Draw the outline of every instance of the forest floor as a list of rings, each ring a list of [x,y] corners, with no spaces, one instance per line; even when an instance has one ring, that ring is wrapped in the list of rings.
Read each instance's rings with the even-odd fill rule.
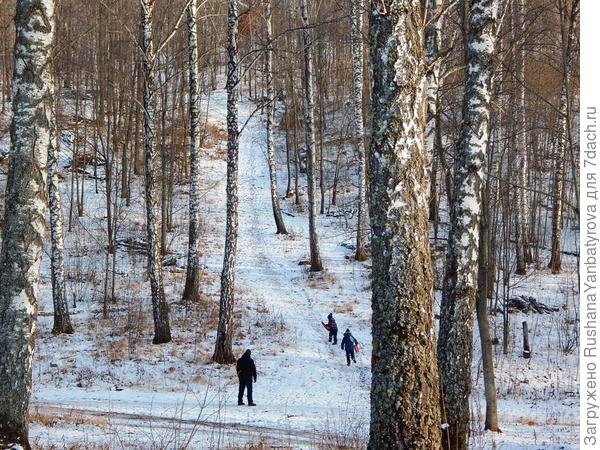
[[[52,312],[48,257],[44,255],[37,346],[34,363],[31,437],[38,448],[244,448],[259,444],[297,448],[363,448],[368,434],[371,341],[369,262],[359,263],[352,259],[353,230],[342,213],[319,216],[318,225],[325,272],[311,275],[302,263],[309,258],[306,212],[288,200],[281,203],[289,235],[276,235],[271,209],[263,116],[257,114],[250,119],[240,139],[239,208],[239,235],[236,277],[236,319],[238,326],[233,349],[238,356],[250,347],[258,369],[258,380],[254,387],[255,409],[237,405],[237,382],[234,367],[211,364],[218,310],[219,280],[223,254],[225,211],[225,91],[214,91],[207,111],[212,143],[206,147],[202,165],[203,207],[202,301],[198,304],[182,304],[187,232],[187,185],[176,186],[173,226],[169,239],[165,284],[171,310],[173,342],[153,347],[148,283],[145,279],[145,255],[119,246],[116,261],[116,301],[108,304],[108,318],[102,315],[105,263],[104,224],[105,218],[103,186],[95,193],[89,180],[85,216],[74,221],[74,232],[66,234],[69,297],[77,300],[71,312],[76,334],[56,337],[51,334]],[[577,448],[579,413],[577,347],[570,353],[561,350],[570,334],[577,307],[575,261],[568,261],[565,273],[555,277],[543,269],[516,280],[514,291],[562,308],[555,314],[511,314],[508,355],[497,345],[495,355],[501,434],[482,431],[485,409],[478,337],[474,342],[473,447],[510,449]],[[143,192],[137,187],[130,208],[120,208],[118,238],[143,239]],[[344,329],[350,328],[362,346],[355,365],[347,367],[339,343]],[[521,357],[520,337],[522,320],[529,321],[534,356],[527,361]],[[332,311],[340,328],[338,346],[331,345],[320,322]],[[244,98],[240,103],[241,124],[252,112],[255,104]],[[502,316],[491,316],[494,336],[502,336]],[[68,199],[68,182],[63,183],[63,199]],[[0,147],[6,146],[6,135],[0,139]]]

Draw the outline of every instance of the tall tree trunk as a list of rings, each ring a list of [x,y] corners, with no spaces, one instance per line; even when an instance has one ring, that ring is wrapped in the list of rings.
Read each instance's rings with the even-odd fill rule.
[[[159,247],[160,243],[158,225],[157,203],[158,193],[156,170],[156,157],[154,145],[155,98],[157,92],[155,84],[155,57],[152,38],[152,21],[154,6],[154,0],[141,0],[142,41],[144,85],[143,106],[144,110],[145,150],[145,187],[148,266],[150,280],[154,327],[154,333],[153,344],[170,343],[171,337],[169,321],[169,309],[165,296],[163,282],[162,261]]]
[[[578,13],[579,0],[562,0],[558,3],[561,8],[561,22],[563,43],[562,54],[563,77],[562,79],[559,112],[560,116],[559,131],[555,156],[555,168],[553,194],[552,235],[551,252],[551,258],[548,266],[553,274],[561,273],[561,238],[563,215],[563,198],[566,152],[569,122],[568,117],[568,110],[571,61],[571,51],[575,34],[575,24]],[[565,7],[566,3],[570,3],[570,9],[568,12]]]
[[[466,82],[463,104],[463,120],[455,157],[454,192],[450,215],[450,224],[438,343],[438,361],[443,390],[444,415],[449,426],[443,430],[442,443],[445,448],[462,450],[468,447],[470,415],[469,406],[469,397],[471,390],[471,373],[473,320],[477,291],[479,240],[479,224],[481,209],[481,192],[485,169],[489,130],[491,83],[493,73],[492,60],[495,51],[497,0],[470,0],[470,27],[466,52],[467,59]]]
[[[478,290],[476,304],[477,321],[479,330],[483,365],[484,386],[486,405],[485,430],[489,430],[499,432],[497,409],[497,404],[493,358],[493,348],[488,317],[487,300],[487,294],[489,290],[488,282],[489,278],[488,274],[490,257],[489,208],[489,197],[490,193],[489,184],[487,180],[482,200],[482,212],[479,235],[480,243],[480,249],[478,265]]]
[[[183,301],[199,301],[199,274],[200,270],[199,257],[200,195],[200,143],[201,139],[200,132],[200,120],[198,59],[199,55],[197,43],[198,34],[197,29],[197,0],[191,0],[187,13],[188,39],[189,100],[190,128],[190,161],[189,204],[189,230],[186,280],[183,295]]]
[[[223,266],[221,277],[221,287],[219,317],[215,350],[213,357],[214,362],[225,364],[235,362],[232,348],[235,270],[238,224],[238,197],[237,193],[239,140],[237,99],[238,93],[238,52],[237,45],[238,23],[238,0],[229,0],[228,15],[228,67],[226,88],[227,92],[227,129],[228,133],[227,152],[227,210],[225,248]]]
[[[517,211],[515,217],[516,239],[516,273],[521,275],[526,274],[527,265],[531,260],[528,241],[529,233],[529,203],[527,188],[528,159],[527,142],[527,135],[525,115],[525,45],[522,40],[519,44],[519,52],[517,60],[518,68],[518,90],[517,95],[518,111],[518,121],[516,147],[517,157],[517,184],[516,191]],[[524,29],[525,6],[524,8],[525,0],[518,0],[517,8],[517,30],[522,33]]]
[[[267,46],[265,57],[265,70],[266,98],[267,103],[266,110],[267,154],[269,169],[271,197],[273,214],[277,230],[277,234],[288,234],[283,220],[278,196],[277,175],[276,164],[274,150],[273,127],[274,123],[275,99],[273,83],[273,48],[272,21],[271,0],[263,0],[264,5],[265,23],[265,27]]]
[[[31,380],[37,310],[37,292],[45,229],[47,166],[48,153],[55,128],[55,87],[52,73],[51,52],[55,38],[55,4],[53,0],[17,0],[15,17],[16,43],[14,49],[13,100],[13,117],[11,125],[11,147],[6,192],[5,212],[2,233],[2,245],[0,259],[0,447],[5,448],[14,443],[29,450],[28,431],[28,410],[31,391]]]
[[[51,253],[50,257],[51,269],[52,291],[54,318],[52,332],[54,334],[73,334],[73,328],[70,320],[66,298],[64,264],[64,247],[61,203],[57,156],[59,138],[56,125],[50,129],[51,136],[48,148],[47,168],[48,174],[48,193],[51,240]]]
[[[428,237],[426,157],[423,144],[424,125],[423,121],[425,77],[421,31],[422,20],[420,0],[384,0],[387,14],[376,10],[371,13],[370,36],[373,71],[373,131],[369,154],[370,215],[372,235],[373,281],[372,307],[373,355],[371,402],[370,449],[436,449],[440,447],[440,430],[439,389],[436,365],[433,314],[433,278]]]
[[[309,18],[309,7],[308,0],[300,0],[300,11],[303,29],[304,57],[304,89],[306,146],[307,154],[307,168],[309,220],[310,262],[310,271],[315,272],[323,270],[320,254],[316,225],[315,180],[315,169],[316,159],[314,117],[314,96],[315,76],[314,71],[313,44],[311,34]]]
[[[353,99],[353,119],[356,151],[358,156],[358,207],[357,226],[355,259],[358,261],[364,261],[367,257],[365,247],[365,235],[364,237],[367,204],[366,203],[366,162],[364,140],[363,113],[363,106],[362,102],[363,96],[363,38],[362,34],[363,26],[363,11],[364,7],[363,0],[350,0],[351,40],[352,49]]]
[[[429,205],[429,218],[437,224],[439,213],[437,209],[437,185],[438,155],[437,140],[439,124],[438,111],[438,102],[440,83],[440,75],[441,67],[440,54],[442,23],[441,17],[435,17],[439,12],[443,0],[427,0],[427,10],[426,19],[428,23],[425,29],[425,61],[428,67],[426,82],[427,114],[425,130],[425,148],[429,161],[428,169],[430,174]]]

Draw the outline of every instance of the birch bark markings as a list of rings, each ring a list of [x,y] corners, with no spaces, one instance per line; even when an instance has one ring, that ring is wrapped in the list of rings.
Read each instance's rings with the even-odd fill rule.
[[[226,191],[227,199],[226,203],[227,207],[225,246],[223,266],[221,277],[221,287],[219,317],[215,350],[213,357],[214,362],[225,364],[232,363],[236,360],[232,350],[233,320],[235,269],[238,226],[238,160],[239,146],[238,107],[237,103],[239,79],[238,74],[238,50],[237,46],[238,24],[238,13],[239,5],[238,0],[229,0],[228,15],[228,59],[226,88],[227,92],[227,130],[228,134],[227,149],[227,182]]]
[[[434,143],[435,123],[435,119],[437,112],[437,105],[440,76],[440,64],[439,55],[441,43],[441,37],[442,21],[440,17],[434,18],[442,4],[442,0],[427,0],[427,20],[430,21],[426,27],[425,32],[425,62],[428,67],[426,79],[427,119],[425,130],[425,145],[430,157],[433,153]]]
[[[430,195],[429,218],[437,225],[439,213],[437,209],[437,174],[439,157],[436,153],[440,151],[441,143],[441,133],[439,132],[438,103],[441,67],[440,52],[442,24],[442,16],[435,18],[444,0],[427,0],[426,20],[428,21],[425,31],[425,62],[427,66],[426,87],[427,111],[425,131],[425,148],[429,161],[428,168],[430,175]]]
[[[305,114],[305,125],[307,156],[307,182],[309,213],[310,268],[311,272],[318,272],[323,270],[320,254],[316,225],[315,178],[315,171],[316,159],[315,150],[314,99],[315,82],[313,48],[309,17],[309,5],[308,0],[300,0],[300,12],[303,30],[302,30],[304,49],[304,92]]]
[[[0,255],[0,446],[4,448],[13,442],[29,450],[28,433],[28,410],[31,391],[31,380],[37,310],[37,291],[45,228],[45,214],[47,206],[47,160],[54,126],[55,90],[51,67],[51,52],[55,38],[55,4],[53,0],[17,0],[15,17],[16,39],[14,50],[13,95],[13,116],[11,126],[11,149],[7,181],[2,247]]]
[[[559,110],[560,118],[558,141],[555,156],[555,168],[553,194],[554,200],[552,220],[552,231],[551,258],[548,266],[553,274],[558,274],[561,270],[561,238],[563,215],[563,198],[566,152],[569,122],[568,117],[568,109],[572,46],[575,38],[575,24],[579,7],[579,0],[561,0],[558,6],[565,9],[561,18],[562,22],[562,60],[563,72]],[[565,5],[570,2],[570,10],[566,11]],[[568,24],[564,22],[568,14]],[[568,25],[568,29],[564,28]]]
[[[471,389],[472,336],[477,288],[479,241],[479,224],[481,213],[481,197],[488,143],[491,89],[491,81],[493,73],[492,60],[495,51],[496,33],[497,0],[470,0],[470,27],[466,52],[467,59],[465,91],[463,101],[463,119],[455,158],[454,191],[450,214],[450,225],[444,282],[438,343],[438,362],[446,410],[442,413],[450,426],[443,431],[442,443],[445,448],[462,449],[468,448],[469,425],[470,421],[469,400]]]
[[[197,41],[198,34],[197,17],[197,0],[191,0],[187,10],[188,50],[189,94],[190,128],[190,154],[189,209],[189,223],[187,269],[185,286],[183,296],[183,301],[199,301],[199,259],[200,193],[199,189],[200,183],[200,109],[198,61],[199,55]]]
[[[267,47],[265,55],[265,78],[267,103],[266,110],[267,152],[270,180],[270,185],[273,214],[277,230],[277,234],[287,234],[287,230],[283,221],[278,194],[276,165],[274,151],[274,145],[273,132],[275,101],[273,82],[273,42],[272,21],[271,0],[263,0],[265,19],[265,31],[267,43]]]
[[[355,260],[362,261],[366,260],[365,240],[364,231],[366,225],[365,220],[367,206],[366,201],[366,159],[364,141],[363,112],[363,106],[362,102],[363,94],[363,40],[362,36],[363,24],[363,9],[364,5],[363,0],[350,0],[351,41],[352,53],[353,97],[353,116],[356,151],[358,155],[358,209],[356,243]]]
[[[59,181],[57,156],[58,150],[58,138],[54,115],[56,114],[52,113],[53,121],[50,128],[51,132],[50,142],[48,148],[47,168],[48,174],[48,191],[51,245],[51,252],[50,259],[54,318],[52,332],[54,334],[72,334],[74,331],[70,320],[66,298],[64,264],[64,250],[63,227]]]
[[[427,161],[424,149],[424,105],[425,71],[423,54],[421,0],[385,0],[386,15],[378,12],[379,1],[370,14],[370,36],[373,73],[373,111],[372,134],[369,156],[369,207],[372,237],[373,280],[372,309],[373,355],[371,402],[370,449],[436,449],[440,447],[440,429],[439,388],[436,364],[433,313],[433,280],[428,235],[427,209],[428,201],[426,165]]]
[[[153,344],[169,343],[171,339],[169,320],[169,311],[165,296],[163,283],[162,262],[159,246],[160,242],[158,228],[158,208],[157,204],[158,194],[156,158],[156,152],[154,146],[155,130],[154,132],[156,95],[155,64],[156,60],[153,46],[152,27],[152,21],[154,6],[154,0],[140,0],[141,8],[141,22],[144,84],[143,104],[144,112],[145,171],[146,226],[148,246],[148,267],[150,279],[154,327],[155,334],[153,340]]]
[[[517,212],[515,219],[516,235],[516,273],[522,275],[527,273],[527,264],[530,260],[529,244],[528,240],[529,234],[529,223],[528,225],[529,210],[528,193],[526,189],[528,168],[527,137],[525,114],[525,49],[523,39],[519,45],[518,60],[518,78],[519,76],[517,97],[519,108],[518,117],[517,140],[517,186],[516,190]],[[524,25],[525,11],[524,0],[518,0],[516,5],[517,9],[517,30],[522,33],[524,30]]]

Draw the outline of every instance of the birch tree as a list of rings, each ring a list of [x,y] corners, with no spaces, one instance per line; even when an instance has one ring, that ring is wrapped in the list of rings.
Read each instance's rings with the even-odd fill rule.
[[[16,40],[14,49],[13,98],[13,116],[11,124],[11,147],[6,192],[5,214],[2,231],[2,246],[0,254],[0,447],[6,448],[11,444],[17,444],[27,449],[31,448],[28,439],[28,410],[30,397],[40,263],[43,247],[45,228],[47,165],[48,154],[55,126],[55,87],[52,73],[51,52],[55,39],[55,4],[53,0],[17,0],[15,18]]]
[[[221,277],[221,285],[219,317],[215,350],[213,360],[218,363],[232,363],[236,360],[232,350],[233,320],[236,251],[238,231],[238,162],[239,144],[238,111],[237,99],[238,93],[238,49],[237,45],[239,0],[229,0],[228,9],[227,47],[228,59],[226,88],[227,92],[227,181],[226,192],[227,198],[226,205],[227,209],[225,245],[223,267]]]
[[[516,240],[516,273],[522,275],[526,273],[526,268],[527,264],[530,260],[528,239],[529,235],[529,208],[528,193],[526,188],[527,184],[528,164],[527,139],[525,101],[525,46],[522,40],[519,46],[517,62],[518,84],[517,94],[518,114],[518,119],[516,147],[517,156],[516,160],[517,164],[517,185],[516,192],[517,212],[515,216]],[[517,25],[517,30],[523,32],[524,28],[525,8],[525,0],[518,0],[516,3]]]
[[[145,169],[145,188],[146,220],[148,267],[150,280],[154,327],[154,333],[153,344],[169,343],[171,339],[169,320],[169,311],[164,292],[162,266],[158,225],[158,210],[157,157],[154,145],[155,134],[154,125],[155,120],[156,82],[155,65],[156,61],[153,44],[152,27],[152,22],[154,7],[154,0],[140,0],[141,8],[141,23],[143,62],[144,88],[143,100],[144,118]]]
[[[199,297],[199,259],[200,193],[200,157],[199,153],[200,147],[200,122],[199,87],[197,29],[197,0],[191,0],[187,10],[189,92],[190,140],[189,209],[189,223],[187,269],[185,286],[183,296],[183,301],[197,301]]]
[[[53,306],[54,318],[52,332],[54,334],[72,334],[74,330],[71,323],[66,299],[64,261],[64,251],[63,226],[62,217],[57,155],[58,151],[58,138],[55,124],[51,128],[51,135],[48,147],[48,154],[47,161],[49,212],[50,221],[51,243],[51,253],[50,257]]]
[[[440,49],[441,45],[442,17],[439,10],[442,6],[442,0],[427,0],[425,38],[425,62],[427,66],[426,87],[426,95],[427,111],[425,131],[425,149],[429,159],[430,187],[430,197],[429,218],[437,223],[438,219],[437,200],[437,186],[438,158],[436,154],[441,146],[441,134],[439,129],[438,102],[440,85],[441,65]]]
[[[265,17],[265,31],[267,43],[267,48],[265,54],[265,70],[266,98],[266,109],[267,155],[269,169],[271,197],[273,214],[277,230],[277,234],[287,234],[287,230],[283,221],[278,194],[277,175],[274,148],[273,129],[275,105],[274,106],[275,99],[273,83],[273,40],[272,21],[271,0],[263,0],[264,13]]]
[[[496,32],[497,0],[471,0],[470,5],[469,31],[466,52],[466,82],[463,103],[463,119],[455,156],[454,191],[450,214],[450,225],[441,310],[440,326],[438,342],[438,361],[445,409],[443,415],[449,426],[444,428],[442,443],[445,448],[466,449],[468,445],[470,416],[469,403],[471,384],[472,338],[477,286],[479,243],[479,222],[481,214],[481,195],[484,178],[489,132],[491,85],[493,70],[492,60],[495,50]]]
[[[369,178],[369,207],[372,235],[373,280],[372,307],[373,358],[371,400],[370,449],[435,449],[440,447],[440,432],[439,387],[436,367],[433,313],[433,278],[428,237],[427,208],[427,160],[424,149],[424,107],[425,71],[423,50],[421,4],[420,0],[386,0],[373,4],[370,19],[370,36],[373,73],[373,110],[372,137],[369,154],[370,169]]]
[[[561,15],[562,47],[562,65],[563,71],[559,109],[559,132],[554,160],[555,166],[554,175],[553,198],[552,231],[551,258],[548,266],[553,274],[561,273],[561,237],[564,205],[563,198],[566,152],[568,143],[569,111],[569,89],[571,74],[572,49],[575,35],[579,4],[579,0],[559,0],[559,6]]]
[[[316,151],[315,147],[314,102],[315,79],[314,68],[313,45],[310,26],[309,15],[309,5],[308,0],[300,0],[300,12],[302,23],[302,30],[304,49],[304,91],[305,125],[307,160],[307,182],[309,214],[310,267],[311,272],[317,272],[323,270],[320,254],[316,225],[315,179]]]
[[[365,219],[367,207],[366,200],[366,159],[364,143],[363,110],[362,97],[363,99],[363,39],[362,35],[363,23],[363,0],[350,0],[350,8],[352,59],[353,89],[353,118],[355,145],[358,158],[358,206],[357,227],[355,260],[362,261],[366,260],[365,239]]]

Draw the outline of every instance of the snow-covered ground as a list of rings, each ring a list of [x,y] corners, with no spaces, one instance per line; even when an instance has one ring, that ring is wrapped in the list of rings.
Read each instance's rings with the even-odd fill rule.
[[[239,326],[233,349],[240,356],[246,348],[252,349],[259,375],[254,388],[255,409],[237,405],[237,379],[233,367],[212,364],[224,237],[225,203],[225,173],[223,133],[225,126],[226,93],[220,89],[211,95],[208,117],[217,144],[206,149],[203,159],[203,252],[202,303],[182,305],[187,224],[187,185],[177,186],[174,229],[169,236],[169,250],[177,263],[166,268],[166,289],[171,308],[173,343],[152,346],[149,287],[144,277],[145,256],[119,247],[116,266],[117,302],[109,304],[109,319],[102,319],[102,290],[104,278],[104,194],[93,192],[93,181],[87,181],[86,213],[66,236],[69,294],[78,300],[72,311],[75,335],[51,336],[52,312],[48,260],[44,260],[38,337],[33,379],[31,440],[40,448],[181,448],[228,448],[261,443],[299,448],[363,448],[368,433],[371,341],[369,262],[358,263],[351,259],[353,234],[342,218],[322,216],[317,220],[326,273],[312,274],[299,262],[308,260],[307,217],[288,200],[281,203],[289,236],[276,235],[271,210],[263,117],[257,114],[250,119],[240,139],[239,207],[240,221],[236,283],[236,316]],[[577,352],[564,356],[557,338],[574,311],[564,309],[552,315],[511,314],[511,343],[508,355],[502,355],[502,345],[496,346],[496,370],[501,434],[483,432],[484,404],[478,337],[474,341],[473,447],[511,449],[576,448],[578,440],[578,383]],[[531,295],[549,305],[564,305],[576,275],[572,268],[560,276],[537,271],[521,280],[513,292]],[[332,311],[342,332],[349,327],[362,346],[355,365],[347,367],[342,349],[327,342],[327,334],[321,324]],[[123,210],[117,238],[142,238],[144,221],[142,191],[135,188],[131,207]],[[521,358],[520,333],[522,320],[529,322],[534,357],[528,360]],[[252,112],[255,104],[244,98],[240,104],[241,124]],[[491,317],[501,342],[502,316]],[[63,198],[68,199],[68,182],[64,182]]]

